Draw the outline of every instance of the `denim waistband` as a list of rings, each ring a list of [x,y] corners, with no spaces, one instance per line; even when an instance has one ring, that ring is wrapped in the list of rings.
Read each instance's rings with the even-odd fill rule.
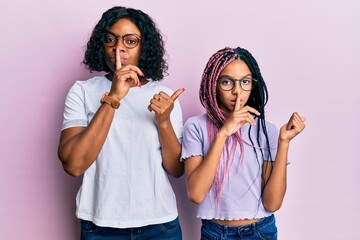
[[[214,231],[220,234],[225,235],[241,234],[242,235],[253,235],[255,232],[267,227],[275,223],[275,218],[273,214],[271,215],[251,224],[240,226],[230,226],[219,224],[210,220],[206,220],[202,219],[202,222],[204,226],[210,228]]]

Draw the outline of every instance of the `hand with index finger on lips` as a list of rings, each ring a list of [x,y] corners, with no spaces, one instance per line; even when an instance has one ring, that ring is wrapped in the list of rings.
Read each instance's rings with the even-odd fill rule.
[[[144,75],[140,69],[136,66],[132,65],[122,66],[120,52],[119,48],[117,47],[115,51],[115,71],[113,75],[112,85],[111,86],[110,95],[116,96],[115,97],[119,100],[121,100],[128,92],[130,88],[134,83],[138,86],[141,86],[140,81],[138,75],[142,76]]]
[[[255,119],[254,119],[252,114],[259,116],[260,114],[257,110],[249,106],[244,106],[242,109],[241,106],[240,98],[241,97],[237,96],[233,112],[231,112],[228,118],[223,126],[220,130],[219,132],[223,133],[226,137],[228,137],[237,132],[245,123],[249,123],[251,125],[255,125]]]

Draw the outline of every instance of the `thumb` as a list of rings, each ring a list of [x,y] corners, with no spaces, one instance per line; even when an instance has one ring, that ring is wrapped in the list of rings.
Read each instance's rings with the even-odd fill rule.
[[[172,94],[171,98],[175,101],[185,90],[186,89],[182,88],[177,90]]]

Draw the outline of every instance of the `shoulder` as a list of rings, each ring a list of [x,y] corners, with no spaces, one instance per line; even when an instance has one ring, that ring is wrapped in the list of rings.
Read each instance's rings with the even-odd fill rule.
[[[194,143],[204,142],[207,137],[207,123],[206,125],[207,119],[207,115],[205,114],[201,114],[203,115],[199,115],[188,118],[185,123],[183,129],[183,145],[185,148],[194,147],[196,144]],[[190,145],[195,144],[194,146]]]
[[[202,122],[206,122],[207,116],[206,114],[202,114],[194,116],[188,118],[186,121],[186,123],[195,123],[200,122],[198,123]]]
[[[162,91],[168,94],[169,95],[173,93],[175,91],[171,89],[170,88],[163,85],[158,81],[149,81],[146,85],[149,90],[152,90],[156,92]]]
[[[207,115],[206,114],[202,114],[200,115],[194,116],[187,119],[184,125],[184,128],[195,128],[199,129],[206,126]]]
[[[92,88],[101,86],[106,85],[111,85],[111,82],[104,76],[96,76],[86,80],[79,80],[74,83],[74,86],[80,87],[85,89],[88,88]]]
[[[97,76],[86,80],[79,80],[74,83],[71,87],[68,93],[68,95],[76,94],[77,95],[94,95],[95,93],[96,97],[99,93],[102,93],[111,87],[111,83],[106,77],[102,76]]]

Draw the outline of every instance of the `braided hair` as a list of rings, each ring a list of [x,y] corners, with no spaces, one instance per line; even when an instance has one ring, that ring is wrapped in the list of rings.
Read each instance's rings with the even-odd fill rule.
[[[225,47],[212,55],[209,60],[203,72],[201,84],[199,92],[200,101],[207,113],[207,119],[208,139],[211,144],[217,131],[223,126],[227,119],[219,107],[216,88],[217,86],[217,81],[222,70],[233,61],[239,59],[245,62],[252,74],[257,81],[251,92],[246,105],[256,109],[261,114],[255,119],[260,126],[257,128],[256,139],[257,145],[260,150],[263,160],[264,156],[263,150],[267,150],[270,158],[265,160],[272,160],[269,141],[265,121],[265,112],[264,108],[268,100],[268,91],[262,76],[257,62],[250,52],[243,48],[238,47],[234,49],[233,48]],[[250,133],[252,127],[250,126],[248,133],[251,143],[246,143],[242,138],[240,130],[225,141],[225,151],[222,156],[214,182],[217,203],[219,201],[220,195],[224,182],[228,175],[234,160],[233,156],[237,144],[239,144],[241,153],[239,167],[240,168],[244,155],[244,143],[253,147],[260,169],[260,163],[254,143]],[[261,131],[265,136],[267,146],[260,146],[260,137]],[[262,191],[266,184],[265,179],[262,177]]]

